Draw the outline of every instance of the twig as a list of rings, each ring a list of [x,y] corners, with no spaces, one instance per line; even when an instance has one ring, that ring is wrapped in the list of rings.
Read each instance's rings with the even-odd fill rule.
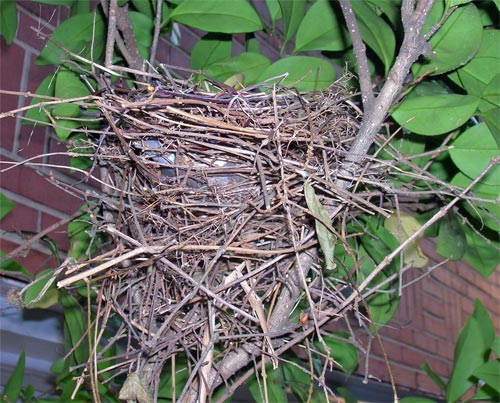
[[[154,30],[153,39],[150,50],[149,69],[148,69],[150,73],[155,63],[156,55],[158,44],[161,27],[162,17],[162,10],[163,0],[156,0],[156,10]]]

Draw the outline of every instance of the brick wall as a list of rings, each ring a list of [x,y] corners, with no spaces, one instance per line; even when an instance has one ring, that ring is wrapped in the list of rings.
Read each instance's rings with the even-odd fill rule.
[[[399,385],[425,392],[438,393],[437,388],[418,367],[425,361],[440,375],[446,377],[451,371],[454,341],[467,316],[472,312],[474,299],[478,297],[492,314],[496,328],[500,331],[500,311],[499,307],[500,279],[499,270],[486,280],[465,264],[452,262],[405,289],[399,309],[393,321],[381,333],[395,379]],[[22,125],[14,118],[0,120],[0,152],[1,168],[0,190],[16,203],[16,208],[1,223],[1,249],[7,252],[19,245],[22,241],[20,231],[25,230],[37,232],[66,217],[84,203],[81,197],[71,195],[52,185],[32,167],[24,165],[5,171],[10,164],[40,155],[64,151],[64,147],[47,128]],[[19,16],[19,29],[14,43],[9,47],[1,39],[0,76],[0,89],[14,91],[35,91],[41,80],[54,70],[51,66],[35,66],[33,62],[44,44],[30,27],[44,27],[44,32],[50,32],[66,15],[66,9],[26,2],[18,2]],[[183,48],[176,47],[163,40],[158,52],[158,61],[177,66],[188,67],[189,52],[200,36],[195,30],[183,29],[181,33]],[[56,263],[48,257],[46,248],[39,244],[27,256],[17,259],[34,273]],[[384,381],[388,381],[387,372],[377,345],[373,343],[373,353],[369,363],[369,374]],[[30,102],[28,98],[2,94],[0,98],[0,108],[2,112],[22,107]],[[59,180],[69,183],[77,181],[65,169],[41,168],[44,175],[53,175]],[[67,248],[68,242],[64,225],[50,234],[63,248]],[[434,251],[435,247],[429,239],[422,244],[433,265],[442,260]],[[280,56],[277,47],[267,41],[261,41],[265,54],[274,61]],[[31,161],[62,165],[67,162],[57,154],[35,159]],[[404,275],[405,284],[421,275],[422,271],[413,270]],[[236,48],[244,49],[242,36],[236,43]],[[88,185],[78,184],[83,190]],[[361,370],[365,367],[361,361]]]

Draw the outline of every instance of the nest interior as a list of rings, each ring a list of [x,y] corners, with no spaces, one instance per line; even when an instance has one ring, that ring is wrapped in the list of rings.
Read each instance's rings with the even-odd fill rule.
[[[93,214],[96,231],[108,234],[107,251],[91,259],[93,268],[78,274],[98,285],[102,318],[118,314],[124,323],[113,340],[127,340],[127,357],[135,357],[137,365],[153,365],[157,375],[168,358],[179,352],[187,352],[194,366],[202,353],[196,349],[204,339],[207,326],[211,328],[213,343],[220,355],[247,340],[263,345],[267,328],[266,319],[270,316],[279,293],[286,283],[285,277],[299,255],[317,249],[314,233],[315,219],[308,209],[304,194],[304,183],[310,182],[326,209],[333,208],[342,200],[335,190],[336,173],[356,131],[357,113],[346,103],[347,91],[339,82],[320,92],[305,94],[277,87],[236,90],[211,82],[209,89],[189,81],[168,80],[154,86],[144,85],[138,90],[112,89],[93,98],[93,105],[99,108],[103,124],[91,145],[94,156],[94,168],[100,168],[104,186]],[[66,274],[66,286],[77,280],[69,269]],[[128,361],[123,363],[123,371],[130,367]]]

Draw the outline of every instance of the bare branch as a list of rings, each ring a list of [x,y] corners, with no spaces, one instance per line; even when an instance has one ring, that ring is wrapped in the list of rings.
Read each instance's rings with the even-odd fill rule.
[[[352,8],[350,0],[340,0],[341,7],[353,44],[353,49],[358,66],[358,72],[359,80],[362,96],[362,101],[364,108],[366,114],[371,109],[374,97],[366,53],[366,47],[361,37],[357,21]]]

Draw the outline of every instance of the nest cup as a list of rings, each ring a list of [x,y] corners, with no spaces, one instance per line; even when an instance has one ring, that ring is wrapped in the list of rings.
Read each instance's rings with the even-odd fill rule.
[[[128,326],[120,338],[127,340],[127,357],[158,375],[169,356],[186,350],[193,366],[200,357],[200,340],[204,340],[204,329],[210,326],[214,346],[221,355],[243,342],[265,343],[266,323],[289,270],[299,255],[317,249],[314,233],[314,218],[308,209],[304,196],[304,183],[311,183],[325,208],[339,202],[334,185],[336,172],[357,127],[357,117],[346,101],[347,91],[339,82],[323,91],[304,94],[275,86],[263,84],[251,89],[236,90],[214,82],[195,84],[191,81],[169,80],[131,90],[116,87],[98,96],[95,105],[101,110],[104,126],[94,143],[95,162],[101,169],[105,185],[95,212],[97,230],[108,234],[110,251],[104,252],[102,260],[125,256],[104,273],[91,279],[99,284],[101,309],[107,313],[119,315]]]

